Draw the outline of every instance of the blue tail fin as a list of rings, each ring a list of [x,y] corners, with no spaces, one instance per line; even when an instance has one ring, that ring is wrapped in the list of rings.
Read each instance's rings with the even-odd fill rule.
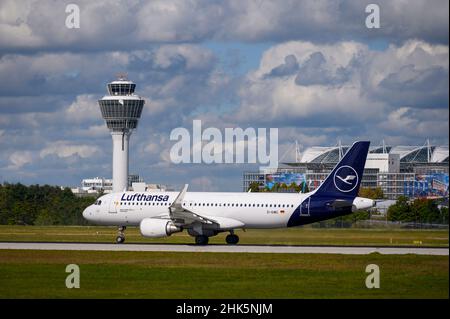
[[[354,143],[341,160],[335,167],[322,184],[320,185],[315,194],[332,196],[337,198],[344,197],[357,197],[368,152],[370,142],[366,141],[359,141]]]

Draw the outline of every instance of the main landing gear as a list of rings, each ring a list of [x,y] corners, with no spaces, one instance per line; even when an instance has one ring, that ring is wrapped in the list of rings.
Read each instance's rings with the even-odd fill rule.
[[[239,241],[239,237],[233,233],[230,233],[230,234],[226,236],[226,243],[232,245],[237,244]]]
[[[207,245],[209,241],[209,237],[204,235],[199,235],[195,237],[195,243],[198,245]]]
[[[205,235],[199,235],[195,236],[195,243],[198,245],[207,245],[209,241],[209,237]],[[226,243],[232,245],[234,245],[238,243],[239,241],[239,237],[232,232],[230,232],[230,234],[226,236]]]
[[[126,226],[119,226],[118,229],[118,236],[116,238],[116,242],[117,244],[121,244],[124,243],[125,239],[125,236],[124,231],[126,230]]]

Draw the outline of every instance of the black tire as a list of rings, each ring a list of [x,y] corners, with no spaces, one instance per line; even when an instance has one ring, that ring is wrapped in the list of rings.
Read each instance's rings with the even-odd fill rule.
[[[117,244],[121,244],[124,243],[125,239],[125,237],[121,236],[117,236],[116,238],[116,242]]]
[[[198,245],[207,245],[209,241],[209,240],[208,236],[200,235],[195,237],[195,243]]]
[[[233,245],[238,243],[239,242],[239,238],[238,236],[233,234],[232,236],[231,234],[226,236],[226,240],[227,244],[229,244]]]

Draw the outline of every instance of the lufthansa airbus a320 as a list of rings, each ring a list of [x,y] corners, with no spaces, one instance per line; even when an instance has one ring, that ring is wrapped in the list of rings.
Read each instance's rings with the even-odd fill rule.
[[[187,192],[188,184],[179,192],[133,192],[113,193],[102,196],[92,205],[86,208],[83,213],[84,218],[95,224],[118,226],[119,233],[116,239],[117,243],[123,243],[125,239],[124,232],[127,226],[138,226],[142,235],[149,238],[165,237],[184,230],[194,237],[196,244],[205,245],[210,237],[222,232],[230,232],[225,241],[229,244],[238,244],[239,238],[233,231],[239,229],[261,229],[291,227],[325,220],[349,214],[358,210],[368,209],[375,205],[373,200],[357,196],[369,147],[369,141],[355,142],[342,159],[318,188],[308,193],[250,193],[214,192]]]

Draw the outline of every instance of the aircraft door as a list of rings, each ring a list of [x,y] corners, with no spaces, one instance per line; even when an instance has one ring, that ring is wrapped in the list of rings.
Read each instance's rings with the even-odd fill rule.
[[[113,195],[112,194],[111,199],[109,203],[109,206],[108,213],[112,213],[113,214],[117,213],[117,202],[116,197],[117,196]]]
[[[310,216],[310,197],[308,197],[308,198],[304,200],[300,206],[300,216]]]

